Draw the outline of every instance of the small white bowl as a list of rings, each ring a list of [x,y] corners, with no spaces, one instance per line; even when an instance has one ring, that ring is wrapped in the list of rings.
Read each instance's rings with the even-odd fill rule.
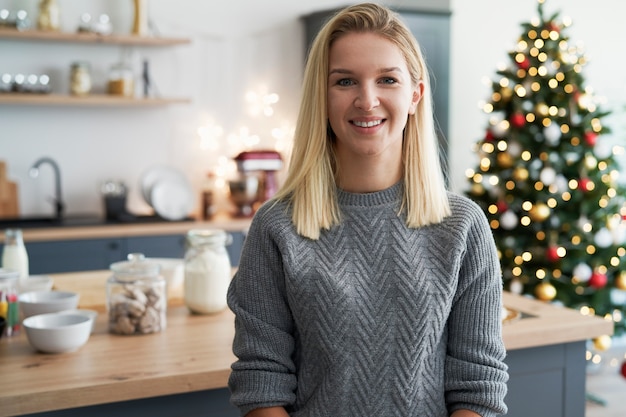
[[[23,320],[23,325],[29,342],[33,347],[39,351],[47,353],[62,353],[75,351],[86,343],[90,335],[92,320],[87,316],[83,314],[64,314],[52,313],[32,316]]]
[[[18,298],[20,311],[22,312],[24,318],[40,314],[52,313],[67,310],[77,309],[79,298],[79,293],[64,291],[33,291],[19,294]]]
[[[53,280],[49,276],[43,275],[31,275],[25,279],[19,282],[19,292],[23,293],[35,291],[50,291],[53,286]]]
[[[166,281],[167,289],[169,294],[182,294],[184,281],[184,260],[177,258],[146,258],[146,262],[156,263],[160,265],[161,274]]]
[[[68,310],[62,311],[56,314],[74,314],[83,315],[87,317],[91,320],[91,332],[93,333],[94,328],[96,319],[97,319],[98,313],[96,310],[84,309],[75,309],[71,310]]]

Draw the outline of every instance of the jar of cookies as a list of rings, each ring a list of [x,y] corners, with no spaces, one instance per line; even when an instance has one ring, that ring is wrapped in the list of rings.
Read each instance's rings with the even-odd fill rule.
[[[128,335],[145,334],[159,332],[166,328],[167,293],[165,280],[160,273],[160,266],[156,263],[148,262],[142,253],[132,253],[128,255],[128,261],[116,262],[109,267],[113,273],[108,279],[106,286],[107,309],[109,320],[109,331],[115,334]]]

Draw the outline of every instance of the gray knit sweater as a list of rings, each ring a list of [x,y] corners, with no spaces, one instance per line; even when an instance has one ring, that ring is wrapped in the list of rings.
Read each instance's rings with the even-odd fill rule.
[[[319,240],[311,240],[296,234],[287,206],[283,203],[263,205],[254,218],[244,245],[238,270],[229,289],[228,302],[236,317],[236,333],[233,350],[238,359],[233,365],[230,379],[231,401],[244,415],[254,408],[281,405],[294,417],[446,417],[456,409],[467,408],[487,417],[506,413],[504,401],[508,376],[501,334],[501,275],[494,242],[485,217],[480,208],[465,197],[450,193],[452,213],[442,224],[412,229],[406,228],[404,216],[398,214],[403,184],[399,183],[387,190],[367,194],[337,193],[343,217],[340,225],[322,233]]]

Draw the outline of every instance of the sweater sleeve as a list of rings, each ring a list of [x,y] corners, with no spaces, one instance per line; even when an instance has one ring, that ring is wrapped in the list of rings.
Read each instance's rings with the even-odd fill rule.
[[[459,271],[458,286],[448,323],[448,347],[446,363],[446,399],[450,413],[459,409],[469,409],[485,417],[489,417],[507,413],[507,408],[503,400],[508,390],[506,384],[508,380],[507,365],[503,362],[506,353],[502,338],[502,288],[501,271],[493,237],[485,216],[476,204],[466,201],[468,205],[463,214],[470,223],[466,231],[466,244]]]
[[[252,223],[244,244],[238,270],[231,283],[228,294],[228,303],[235,316],[235,335],[233,343],[233,351],[238,360],[231,365],[232,371],[229,380],[229,387],[231,391],[231,403],[239,408],[242,416],[256,408],[274,406],[287,406],[295,401],[296,378],[292,354],[294,349],[293,322],[284,291],[284,281],[279,250],[261,216],[257,215]]]

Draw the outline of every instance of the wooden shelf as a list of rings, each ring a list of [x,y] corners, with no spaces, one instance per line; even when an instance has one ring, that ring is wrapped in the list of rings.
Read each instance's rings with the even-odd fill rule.
[[[55,94],[38,94],[0,93],[0,105],[5,104],[19,105],[74,106],[131,106],[136,107],[159,106],[174,104],[182,104],[189,103],[190,99],[180,98],[132,98],[102,94],[98,95],[94,94],[86,96],[75,96]]]
[[[19,31],[16,29],[0,27],[0,39],[22,40],[35,41],[78,43],[93,43],[119,45],[152,46],[165,46],[185,44],[192,42],[187,38],[166,38],[116,34],[106,35],[100,35],[92,33],[82,33],[52,32],[33,30]]]

